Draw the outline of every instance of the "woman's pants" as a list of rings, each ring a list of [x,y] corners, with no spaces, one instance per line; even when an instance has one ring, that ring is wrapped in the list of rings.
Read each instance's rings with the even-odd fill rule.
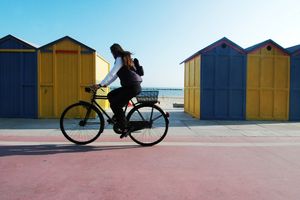
[[[122,129],[126,128],[127,124],[124,111],[123,112],[123,107],[128,104],[129,100],[136,96],[141,92],[141,88],[140,84],[132,86],[118,88],[108,93],[108,99],[110,103],[110,106],[115,116],[117,122],[121,129]]]

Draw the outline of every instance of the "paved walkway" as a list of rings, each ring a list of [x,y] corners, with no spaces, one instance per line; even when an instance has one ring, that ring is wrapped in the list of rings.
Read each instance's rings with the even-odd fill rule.
[[[179,109],[170,109],[171,117],[170,129],[164,142],[156,146],[144,148],[135,144],[128,138],[121,140],[113,132],[109,126],[98,140],[90,145],[84,146],[72,145],[63,137],[58,128],[58,120],[0,119],[0,200],[29,199],[51,199],[62,200],[71,198],[76,200],[89,199],[113,200],[123,199],[166,199],[179,200],[186,199],[225,200],[229,199],[246,200],[268,199],[277,200],[298,200],[300,196],[300,123],[282,122],[226,121],[202,121],[194,119],[184,113]]]
[[[194,118],[183,112],[183,109],[170,109],[165,111],[170,112],[170,128],[169,135],[200,136],[253,136],[257,137],[262,136],[271,136],[275,137],[280,136],[286,137],[293,136],[300,136],[300,122],[269,121],[219,121],[199,120]],[[36,135],[41,136],[62,135],[59,129],[59,120],[55,119],[42,119],[38,120],[34,119],[0,119],[0,136],[8,135],[10,136],[15,135],[32,136]],[[113,133],[111,126],[107,126],[104,133],[109,134]]]

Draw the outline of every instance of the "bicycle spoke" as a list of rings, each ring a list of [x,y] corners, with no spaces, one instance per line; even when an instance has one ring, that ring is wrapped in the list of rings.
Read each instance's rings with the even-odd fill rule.
[[[161,141],[165,136],[167,132],[168,128],[168,122],[166,117],[159,107],[150,105],[140,105],[140,106],[131,112],[128,117],[130,121],[134,121],[138,122],[139,121],[143,122],[144,121],[148,121],[151,125],[151,127],[147,128],[131,133],[130,137],[136,142],[142,145],[153,145]]]
[[[164,116],[163,115],[159,115],[161,116],[156,117],[153,119],[151,120],[154,121],[155,121],[160,118]]]
[[[139,110],[137,110],[138,115],[141,117],[142,121],[147,121],[145,119]]]

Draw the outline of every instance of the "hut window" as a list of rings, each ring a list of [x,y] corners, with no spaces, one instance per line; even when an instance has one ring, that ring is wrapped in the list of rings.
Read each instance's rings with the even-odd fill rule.
[[[222,45],[222,48],[226,48],[227,46],[224,42]]]
[[[267,47],[268,52],[269,51],[273,50],[272,49],[272,48],[269,44]]]

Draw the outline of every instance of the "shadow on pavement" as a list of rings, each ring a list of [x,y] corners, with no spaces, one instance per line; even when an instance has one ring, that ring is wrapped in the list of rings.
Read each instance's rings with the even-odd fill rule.
[[[138,145],[132,145],[100,146],[91,146],[69,145],[56,145],[50,144],[52,145],[24,145],[0,146],[0,157],[11,156],[15,156],[19,155],[23,156],[30,155],[49,155],[54,154],[73,153],[92,152],[97,151],[118,150],[126,149],[141,148],[145,148]]]

